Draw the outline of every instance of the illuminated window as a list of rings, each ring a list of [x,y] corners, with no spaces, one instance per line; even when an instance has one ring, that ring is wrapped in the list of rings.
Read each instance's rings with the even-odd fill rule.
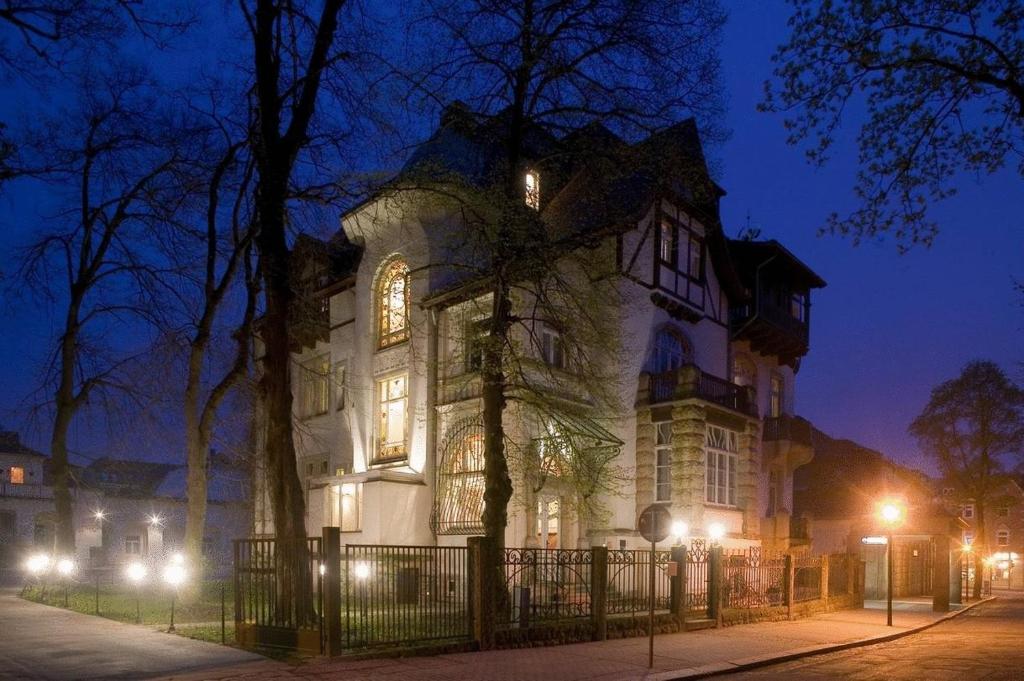
[[[124,540],[125,544],[125,553],[132,555],[141,555],[141,535],[126,535]]]
[[[404,458],[406,451],[408,382],[405,374],[378,381],[379,415],[377,461],[389,461]]]
[[[25,484],[25,472],[23,467],[12,466],[10,469],[10,484]]]
[[[706,430],[706,499],[708,503],[732,506],[737,505],[737,471],[738,433],[709,424]]]
[[[974,516],[974,503],[970,503],[963,506],[961,512],[961,517],[967,519],[972,519]]]
[[[1008,529],[1001,529],[996,532],[996,542],[998,546],[1002,546],[1004,547],[1009,545],[1009,538],[1010,534]]]
[[[769,417],[780,417],[783,413],[784,384],[782,376],[778,374],[771,375],[769,407]]]
[[[658,287],[668,291],[698,307],[704,307],[704,257],[703,240],[700,236],[685,225],[666,218],[659,223],[656,249]]]
[[[671,500],[671,473],[672,451],[672,421],[664,421],[654,423],[656,437],[655,442],[655,502],[667,502]]]
[[[395,260],[387,266],[381,275],[377,288],[378,324],[378,346],[384,348],[406,340],[409,336],[409,326],[408,313],[409,307],[408,268],[403,260]]]
[[[487,327],[488,319],[473,321],[466,325],[464,340],[465,370],[470,372],[475,371],[479,371],[483,366],[484,346],[489,335],[488,326]]]
[[[329,397],[330,362],[329,357],[325,355],[311,360],[303,364],[300,374],[300,393],[301,415],[305,418],[324,414],[328,411]]]
[[[535,210],[539,210],[540,206],[540,181],[539,174],[535,171],[531,170],[526,172],[524,177],[525,185],[525,202],[527,206]]]

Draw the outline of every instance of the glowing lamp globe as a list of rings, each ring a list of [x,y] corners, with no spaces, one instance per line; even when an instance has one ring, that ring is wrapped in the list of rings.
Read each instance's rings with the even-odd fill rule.
[[[366,563],[357,563],[354,567],[354,574],[357,579],[363,580],[367,579],[370,575],[370,566]]]
[[[902,516],[902,510],[896,503],[885,503],[881,509],[881,516],[884,522],[888,524],[893,524],[899,521]]]
[[[178,564],[171,564],[164,569],[163,578],[166,583],[173,587],[177,587],[185,581],[186,577],[186,572],[183,566]]]
[[[672,535],[678,538],[681,538],[687,536],[689,529],[687,523],[683,521],[675,521],[672,525]]]
[[[146,577],[148,572],[146,566],[138,562],[131,562],[126,569],[126,575],[130,581],[137,584],[143,581]]]
[[[72,574],[75,569],[75,564],[70,558],[63,558],[58,561],[56,567],[59,574],[66,577]]]
[[[26,567],[29,572],[36,575],[46,571],[50,565],[50,557],[45,554],[36,554],[29,558],[26,563]]]
[[[716,541],[724,537],[726,532],[725,527],[722,523],[715,522],[708,527],[708,534],[711,539]]]

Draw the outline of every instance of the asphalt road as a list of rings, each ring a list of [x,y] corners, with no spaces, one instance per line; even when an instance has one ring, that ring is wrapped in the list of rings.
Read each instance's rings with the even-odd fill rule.
[[[957,617],[922,632],[890,642],[773,665],[743,673],[717,677],[722,679],[739,680],[793,679],[808,680],[842,679],[895,681],[912,680],[942,681],[947,680],[1024,681],[1024,599],[1019,595],[1001,595],[998,599],[975,608]]]
[[[148,629],[29,602],[17,597],[17,590],[3,589],[0,593],[0,680],[38,680],[55,681],[97,679],[142,679],[182,672],[196,672],[214,667],[264,659],[256,655],[235,649],[193,640]]]

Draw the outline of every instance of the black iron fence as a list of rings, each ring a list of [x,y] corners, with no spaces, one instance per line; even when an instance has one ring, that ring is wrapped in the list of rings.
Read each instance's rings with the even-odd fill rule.
[[[391,644],[463,638],[470,636],[468,553],[466,547],[353,545],[344,546],[341,564],[342,615],[345,648],[356,648]]]
[[[785,605],[786,600],[785,590],[786,572],[786,559],[784,554],[764,551],[758,546],[745,549],[723,551],[723,607],[734,608],[754,608]]]
[[[800,602],[817,599],[821,597],[822,556],[802,555],[794,556],[794,602]]]
[[[689,613],[706,613],[709,605],[708,593],[709,585],[709,561],[710,551],[705,541],[700,539],[694,539],[686,550],[685,571],[683,585],[683,609]]]
[[[591,617],[591,567],[593,560],[593,552],[588,550],[539,549],[529,548],[504,549],[503,559],[505,590],[510,602],[501,625],[527,628],[540,621]]]
[[[236,624],[248,624],[266,628],[288,630],[311,629],[321,630],[323,599],[323,563],[320,537],[285,540],[270,538],[239,539],[234,541],[234,562],[235,618]],[[264,638],[265,643],[272,644],[271,638]]]
[[[608,615],[626,614],[635,615],[649,612],[651,599],[651,550],[622,550],[609,550],[607,554],[607,577],[606,610]],[[656,612],[665,612],[670,609],[671,601],[672,579],[670,573],[671,551],[657,551],[654,555],[654,607]]]

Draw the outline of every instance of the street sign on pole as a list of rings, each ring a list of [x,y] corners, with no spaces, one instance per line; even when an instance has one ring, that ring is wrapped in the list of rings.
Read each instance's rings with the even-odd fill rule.
[[[656,543],[662,541],[668,537],[671,529],[671,514],[665,505],[653,504],[645,508],[638,517],[637,528],[642,537],[651,542],[651,548],[649,570],[649,668],[653,668],[654,644],[654,624],[656,565]]]

